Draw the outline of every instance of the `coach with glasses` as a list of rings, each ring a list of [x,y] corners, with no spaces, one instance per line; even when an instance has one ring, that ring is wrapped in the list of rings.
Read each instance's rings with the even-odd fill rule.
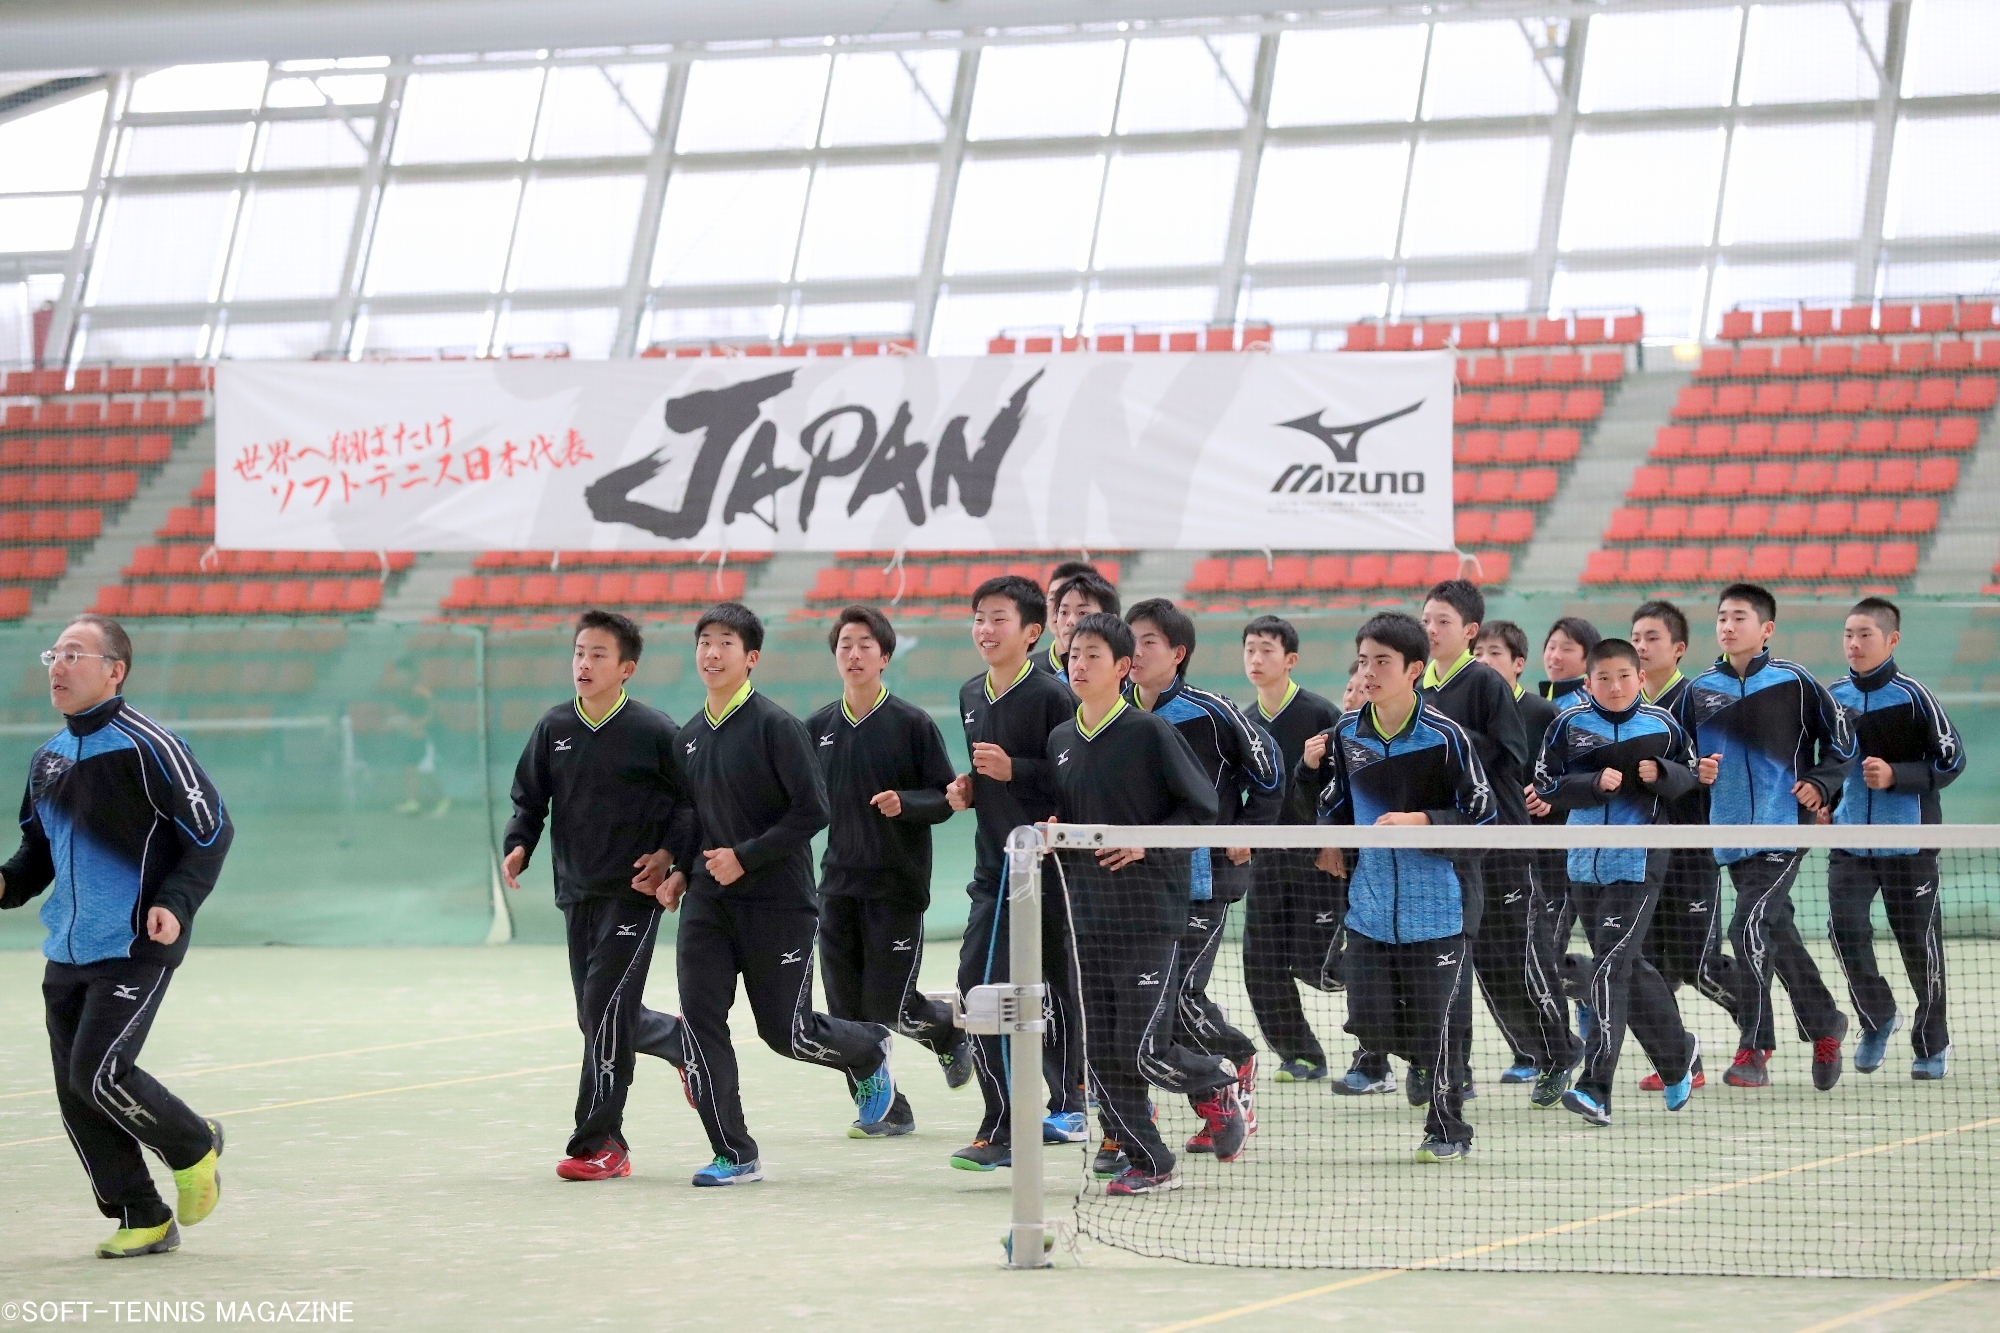
[[[104,1215],[118,1220],[119,1229],[96,1248],[98,1257],[118,1258],[169,1252],[181,1244],[176,1218],[155,1189],[141,1147],[150,1148],[174,1171],[180,1225],[192,1225],[208,1216],[219,1198],[220,1123],[197,1115],[135,1063],[175,969],[185,956],[195,913],[213,888],[234,832],[215,788],[180,738],[127,704],[120,692],[132,665],[131,640],[115,620],[88,614],[71,623],[41,660],[48,669],[51,702],[65,717],[65,727],[33,753],[20,815],[21,847],[0,869],[0,908],[15,908],[48,891],[40,916],[48,931],[43,989],[60,1114]]]

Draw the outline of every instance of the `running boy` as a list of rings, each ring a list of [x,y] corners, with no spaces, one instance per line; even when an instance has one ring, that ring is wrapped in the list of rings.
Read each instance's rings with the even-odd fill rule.
[[[1245,987],[1261,1033],[1282,1061],[1273,1078],[1280,1083],[1326,1079],[1329,1072],[1324,1048],[1308,1023],[1296,984],[1301,982],[1324,992],[1340,989],[1340,921],[1346,910],[1345,881],[1314,868],[1315,853],[1304,849],[1266,849],[1252,856],[1252,883],[1247,899],[1243,946]],[[1243,668],[1258,697],[1250,717],[1273,738],[1284,775],[1289,775],[1301,760],[1306,740],[1333,727],[1342,710],[1332,702],[1298,685],[1291,676],[1299,661],[1300,635],[1290,622],[1268,614],[1249,621],[1242,634]],[[1313,823],[1313,811],[1287,779],[1280,822],[1297,825]]]
[[[218,792],[181,738],[129,706],[121,693],[134,661],[130,639],[115,619],[86,614],[73,621],[42,656],[51,701],[66,725],[33,753],[21,809],[22,844],[0,870],[0,908],[18,908],[53,886],[39,916],[47,931],[43,990],[58,1109],[67,1136],[83,1164],[101,1215],[118,1220],[118,1229],[96,1247],[98,1258],[118,1258],[170,1252],[180,1246],[179,1226],[204,1221],[219,1201],[223,1129],[217,1120],[197,1115],[136,1063],[176,968],[185,960],[196,913],[213,888],[234,834]],[[155,1188],[142,1147],[160,1157],[174,1175],[178,1210],[168,1208]]]
[[[1594,1127],[1610,1126],[1613,1079],[1628,1021],[1663,1081],[1667,1109],[1682,1110],[1691,1094],[1690,1068],[1698,1047],[1682,1023],[1670,988],[1641,953],[1668,867],[1667,850],[1573,848],[1568,853],[1570,892],[1594,954],[1586,993],[1594,1019],[1584,1044],[1583,1069],[1574,1086],[1563,1094],[1563,1104]],[[1642,674],[1638,652],[1625,640],[1602,639],[1587,656],[1587,706],[1567,708],[1548,731],[1536,769],[1536,794],[1571,824],[1639,826],[1658,822],[1666,803],[1696,787],[1688,738],[1668,713],[1641,700]]]
[[[1418,688],[1429,646],[1422,623],[1394,612],[1375,615],[1356,633],[1362,684],[1368,703],[1307,744],[1294,779],[1315,802],[1319,824],[1378,825],[1484,824],[1493,822],[1493,791],[1472,740],[1461,726],[1427,702]],[[1445,855],[1419,850],[1366,848],[1357,851],[1350,883],[1344,970],[1351,1014],[1347,1026],[1367,1051],[1400,1054],[1410,1062],[1413,1083],[1433,1070],[1448,1069],[1453,1057],[1450,1015],[1468,972],[1463,919],[1465,897],[1456,863]],[[1462,1088],[1454,1077],[1435,1077],[1417,1162],[1456,1162],[1468,1155],[1473,1135],[1462,1114]],[[1341,849],[1328,847],[1319,856],[1329,870],[1345,865]]]
[[[746,606],[723,602],[704,612],[696,627],[696,667],[707,697],[702,714],[682,727],[677,737],[687,792],[698,814],[698,836],[675,851],[680,862],[692,867],[683,885],[670,878],[658,890],[668,909],[684,904],[676,941],[689,1087],[715,1157],[692,1178],[697,1187],[729,1186],[763,1179],[758,1148],[744,1120],[729,1018],[740,974],[760,1038],[781,1056],[841,1070],[853,1080],[858,1122],[864,1131],[888,1115],[896,1094],[889,1067],[892,1032],[884,1025],[836,1018],[811,1010],[813,949],[817,929],[810,841],[828,823],[826,795],[804,724],[755,689],[751,678],[765,638],[763,624]]]
[[[1121,608],[1116,590],[1098,575],[1087,570],[1076,574],[1056,585],[1048,605],[1054,617],[1052,642],[1063,646],[1058,650],[1053,646],[1050,654],[1037,658],[1038,666],[1066,681],[1067,675],[1065,664],[1068,639],[1075,622],[1084,615],[1102,612],[1117,615]]]
[[[1135,1195],[1179,1187],[1174,1159],[1147,1110],[1147,1084],[1182,1093],[1215,1111],[1208,1121],[1209,1150],[1224,1163],[1240,1157],[1247,1134],[1246,1116],[1231,1095],[1237,1071],[1226,1059],[1161,1041],[1176,994],[1171,979],[1181,971],[1191,853],[1170,848],[1058,852],[1071,895],[1089,1055],[1088,1068],[1107,1140],[1116,1140],[1127,1161],[1106,1186],[1107,1195]],[[1217,816],[1216,788],[1179,732],[1162,717],[1131,705],[1121,693],[1134,654],[1131,630],[1113,615],[1097,613],[1077,622],[1070,644],[1071,685],[1079,702],[1074,715],[1050,733],[1040,775],[1055,796],[1059,818],[1066,822],[1133,825],[1208,824]]]
[[[1922,825],[1942,822],[1938,792],[1965,771],[1963,742],[1932,694],[1898,669],[1893,655],[1901,639],[1899,608],[1885,599],[1870,596],[1857,603],[1846,618],[1842,642],[1850,672],[1829,690],[1852,724],[1861,761],[1847,774],[1832,822],[1844,825]],[[1879,971],[1874,952],[1869,910],[1879,892],[1917,1001],[1911,1035],[1913,1080],[1935,1080],[1945,1076],[1950,1052],[1939,899],[1940,879],[1935,849],[1872,849],[1830,852],[1828,871],[1831,934],[1864,1032],[1855,1054],[1855,1069],[1870,1074],[1882,1065],[1889,1040],[1901,1022],[1891,989]]]
[[[1854,738],[1845,713],[1804,667],[1770,656],[1767,645],[1775,629],[1776,602],[1767,589],[1742,582],[1723,589],[1718,601],[1717,636],[1722,656],[1690,684],[1677,719],[1695,738],[1698,778],[1708,787],[1712,823],[1790,826],[1813,821],[1841,787],[1855,758]],[[1813,1043],[1813,1082],[1820,1091],[1835,1087],[1842,1069],[1841,1041],[1849,1028],[1795,927],[1790,891],[1803,855],[1798,848],[1716,848],[1714,858],[1728,869],[1737,895],[1728,933],[1740,974],[1734,987],[1741,1043],[1724,1081],[1738,1087],[1768,1087],[1767,1058],[1776,1045],[1770,991],[1774,974],[1787,988],[1802,1038]]]
[[[1071,716],[1075,699],[1062,679],[1030,662],[1048,615],[1042,592],[1031,580],[1012,575],[986,580],[971,596],[973,642],[988,670],[963,684],[958,703],[973,771],[956,778],[946,793],[953,810],[975,810],[975,876],[968,889],[972,904],[960,956],[958,984],[960,991],[1007,980],[1010,920],[1003,891],[1006,871],[1005,840],[1013,828],[1045,821],[1056,808],[1040,773],[1049,734]],[[1069,935],[1060,886],[1045,883],[1042,919],[1044,973],[1049,990],[1050,1026],[1044,1040],[1044,1067],[1050,1098],[1043,1134],[1044,1142],[1081,1142],[1086,1135],[1083,1053]],[[1008,1075],[1000,1037],[980,1036],[972,1039],[973,1058],[984,1105],[974,1142],[952,1155],[952,1167],[982,1172],[1011,1165]]]
[[[517,889],[553,809],[552,868],[557,904],[564,916],[577,1023],[586,1041],[572,1136],[555,1172],[563,1180],[594,1181],[630,1176],[632,1168],[622,1120],[638,1051],[684,1066],[679,1019],[647,1008],[642,1001],[662,908],[651,892],[633,891],[674,872],[672,848],[687,844],[693,819],[677,758],[679,727],[670,716],[627,697],[624,688],[638,667],[644,640],[636,624],[621,614],[592,609],[579,616],[573,636],[572,664],[573,698],[539,718],[517,764],[500,874],[509,889]]]
[[[952,1025],[949,1008],[927,998],[917,989],[932,868],[932,827],[952,815],[945,793],[955,775],[939,729],[925,710],[891,694],[881,681],[898,642],[894,629],[879,609],[857,605],[844,608],[827,636],[844,692],[806,721],[829,796],[829,833],[821,868],[820,955],[829,1016],[884,1024],[917,1041],[939,1058],[949,1087],[962,1088],[972,1075],[968,1039]],[[887,1118],[870,1126],[855,1121],[849,1136],[902,1135],[914,1130],[914,1116],[900,1089]]]
[[[1542,696],[1562,708],[1582,700],[1570,697],[1584,688],[1586,656],[1603,637],[1593,624],[1580,617],[1563,617],[1555,621],[1546,635],[1543,650],[1543,666],[1547,679],[1538,687]]]
[[[1068,641],[1068,628],[1060,623],[1061,592],[1072,580],[1084,575],[1097,579],[1106,587],[1111,586],[1094,564],[1084,561],[1065,561],[1057,564],[1049,573],[1043,590],[1049,643],[1032,656],[1035,669],[1062,678],[1066,676],[1065,660]],[[1109,608],[1115,614],[1116,604]]]

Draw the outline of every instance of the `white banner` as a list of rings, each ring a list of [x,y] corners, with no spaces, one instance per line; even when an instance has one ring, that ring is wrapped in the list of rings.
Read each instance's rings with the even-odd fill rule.
[[[680,360],[222,364],[217,371],[216,544],[258,550],[785,550],[1452,549],[1452,355],[1441,353],[1189,354]]]

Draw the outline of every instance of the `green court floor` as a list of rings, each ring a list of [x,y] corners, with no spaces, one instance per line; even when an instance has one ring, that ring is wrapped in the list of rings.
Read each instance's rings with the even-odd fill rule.
[[[791,1064],[739,1038],[749,1110],[771,1179],[739,1190],[693,1191],[687,1175],[708,1156],[698,1123],[666,1068],[643,1061],[628,1122],[637,1172],[628,1180],[576,1186],[553,1177],[574,1098],[577,1050],[563,956],[553,947],[422,950],[197,949],[180,971],[144,1063],[229,1131],[224,1204],[173,1256],[112,1264],[89,1257],[105,1232],[53,1109],[38,995],[39,958],[18,951],[0,960],[0,1317],[0,1327],[28,1327],[20,1302],[87,1302],[91,1316],[123,1322],[164,1327],[198,1301],[212,1323],[220,1302],[348,1301],[352,1327],[371,1329],[776,1329],[1107,1330],[1344,1328],[1482,1333],[1573,1324],[1641,1330],[1990,1330],[2000,1326],[2000,1285],[1883,1281],[1232,1269],[1147,1259],[1087,1241],[1055,1270],[1020,1274],[999,1268],[1008,1178],[951,1172],[943,1165],[977,1119],[973,1092],[949,1094],[913,1045],[899,1059],[920,1123],[915,1136],[882,1142],[846,1139],[851,1108],[835,1075]],[[1076,1150],[1050,1149],[1050,1215],[1067,1217]],[[649,987],[653,1004],[672,1008],[671,976],[662,964]]]

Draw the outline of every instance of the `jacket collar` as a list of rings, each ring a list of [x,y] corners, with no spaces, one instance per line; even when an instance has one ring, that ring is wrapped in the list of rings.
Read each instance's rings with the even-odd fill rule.
[[[126,706],[124,696],[115,695],[92,708],[66,717],[66,728],[72,735],[87,736],[100,730],[123,712]]]
[[[1873,671],[1865,674],[1855,672],[1850,668],[1849,675],[1856,688],[1864,692],[1871,692],[1882,688],[1894,677],[1898,670],[1896,662],[1892,655]]]
[[[1621,711],[1614,711],[1607,708],[1590,695],[1584,694],[1590,708],[1605,720],[1615,725],[1621,725],[1632,720],[1644,703],[1643,694],[1629,707]]]
[[[1771,660],[1769,650],[1765,649],[1752,659],[1746,671],[1739,676],[1735,670],[1726,654],[1718,656],[1712,669],[1734,679],[1746,680],[1764,669]]]
[[[1560,681],[1546,680],[1538,687],[1544,698],[1552,702],[1559,700],[1582,689],[1585,682],[1584,676]]]
[[[1172,683],[1158,694],[1149,705],[1143,704],[1137,683],[1129,684],[1125,693],[1130,702],[1142,711],[1156,712],[1167,703],[1181,694],[1186,686],[1185,675],[1177,675]]]

